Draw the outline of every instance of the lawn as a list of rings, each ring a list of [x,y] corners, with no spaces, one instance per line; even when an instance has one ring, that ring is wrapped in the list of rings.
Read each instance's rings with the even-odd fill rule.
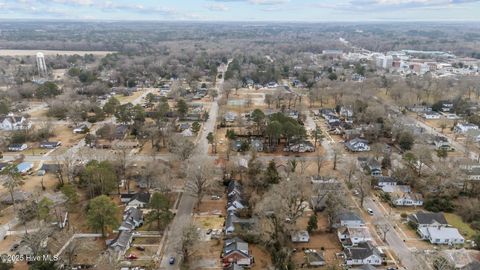
[[[458,229],[460,233],[469,239],[472,239],[475,234],[476,236],[476,231],[472,229],[469,225],[463,222],[461,218],[457,215],[452,213],[444,213],[445,217],[450,225]]]

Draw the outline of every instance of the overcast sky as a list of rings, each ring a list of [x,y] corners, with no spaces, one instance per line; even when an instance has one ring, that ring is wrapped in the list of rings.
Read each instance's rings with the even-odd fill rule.
[[[480,0],[147,0],[141,1],[127,0],[0,0],[0,19],[47,19],[102,20],[192,20],[215,21],[361,21],[423,21],[480,20]]]

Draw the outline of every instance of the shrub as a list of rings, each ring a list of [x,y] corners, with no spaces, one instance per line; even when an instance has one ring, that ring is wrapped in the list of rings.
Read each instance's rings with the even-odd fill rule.
[[[408,213],[402,212],[400,216],[402,216],[400,217],[404,219],[407,218],[408,215],[406,214]]]
[[[424,205],[426,210],[434,212],[451,212],[454,210],[454,206],[450,198],[446,197],[437,197],[435,198],[429,198],[425,200]]]

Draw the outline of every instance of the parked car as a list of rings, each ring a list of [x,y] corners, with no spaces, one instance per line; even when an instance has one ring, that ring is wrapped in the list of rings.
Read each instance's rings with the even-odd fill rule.
[[[211,234],[213,230],[212,229],[208,229],[206,233],[207,235]]]
[[[220,196],[216,195],[212,195],[211,198],[213,200],[219,200],[222,198]]]
[[[367,211],[369,215],[373,215],[374,213],[372,209],[371,208],[367,208]]]
[[[145,247],[141,246],[137,246],[136,249],[140,251],[145,251]]]
[[[169,264],[171,265],[175,264],[175,257],[171,256],[169,259]]]

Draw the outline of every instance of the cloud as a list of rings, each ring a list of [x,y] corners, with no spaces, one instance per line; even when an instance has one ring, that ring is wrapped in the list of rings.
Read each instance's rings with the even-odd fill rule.
[[[333,3],[318,3],[312,4],[312,6],[323,9],[329,9],[337,11],[352,12],[359,12],[366,11],[364,12],[381,11],[394,11],[412,9],[437,9],[458,7],[460,5],[464,4],[480,2],[480,0],[351,0],[347,1],[337,1]]]
[[[228,7],[223,4],[219,3],[212,3],[214,4],[209,4],[205,6],[208,10],[213,11],[228,11],[229,9]]]
[[[211,1],[220,2],[241,2],[248,3],[256,5],[279,5],[284,4],[289,2],[291,0],[213,0]]]

